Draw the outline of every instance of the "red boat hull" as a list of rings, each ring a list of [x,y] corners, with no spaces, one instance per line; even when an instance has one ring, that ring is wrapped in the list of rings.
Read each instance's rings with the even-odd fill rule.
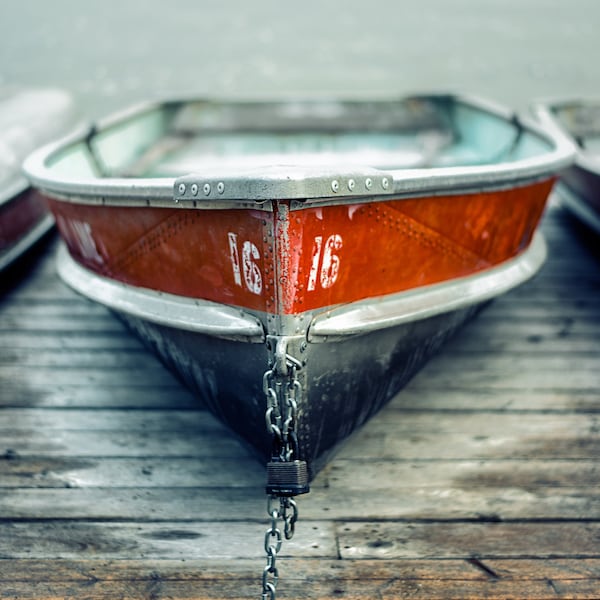
[[[61,233],[73,257],[94,272],[134,286],[227,304],[272,314],[289,315],[408,290],[476,273],[515,257],[529,245],[554,180],[548,180],[513,189],[479,193],[381,201],[290,210],[289,201],[273,202],[273,211],[240,209],[208,210],[169,208],[91,206],[49,200]]]
[[[0,267],[7,266],[21,254],[21,246],[28,247],[43,235],[51,227],[52,223],[50,212],[44,198],[35,190],[29,188],[0,206]]]

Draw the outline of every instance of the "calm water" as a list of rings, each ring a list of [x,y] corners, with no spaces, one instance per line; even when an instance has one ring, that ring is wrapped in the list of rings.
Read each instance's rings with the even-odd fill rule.
[[[24,0],[0,4],[0,84],[55,85],[72,90],[86,113],[96,117],[138,100],[169,95],[259,95],[287,94],[386,95],[432,90],[468,91],[523,109],[531,98],[561,95],[600,94],[600,3],[596,0],[427,0],[313,1],[171,0],[83,2],[76,0]]]

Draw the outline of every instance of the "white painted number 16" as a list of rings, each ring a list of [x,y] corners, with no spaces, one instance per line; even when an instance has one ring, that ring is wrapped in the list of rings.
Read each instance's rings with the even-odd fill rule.
[[[326,241],[323,249],[322,236],[315,237],[314,241],[311,267],[308,284],[308,291],[314,291],[316,288],[318,278],[322,288],[325,289],[332,287],[336,282],[339,272],[340,260],[338,255],[333,252],[342,249],[343,242],[340,235],[336,234],[330,236]]]
[[[260,259],[260,253],[256,245],[249,241],[244,242],[242,248],[242,270],[240,270],[240,261],[237,242],[237,234],[230,232],[228,234],[230,253],[235,284],[242,287],[242,273],[243,271],[244,282],[248,290],[252,293],[257,295],[261,294],[263,285],[261,272],[259,267],[255,261]]]
[[[340,263],[340,257],[335,253],[342,248],[343,242],[340,235],[335,234],[328,237],[324,244],[322,236],[315,236],[312,252],[311,266],[307,287],[308,291],[314,291],[318,283],[324,289],[332,288],[338,278]],[[253,294],[261,295],[263,287],[262,275],[257,262],[260,258],[260,253],[256,245],[249,241],[243,241],[241,256],[241,262],[238,247],[237,234],[229,231],[228,235],[230,254],[235,284],[242,287],[242,277],[246,288]]]

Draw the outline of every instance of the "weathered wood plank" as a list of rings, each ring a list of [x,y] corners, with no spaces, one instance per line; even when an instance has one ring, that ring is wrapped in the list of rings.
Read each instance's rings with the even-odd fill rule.
[[[399,458],[386,461],[337,458],[312,483],[312,489],[323,488],[348,494],[353,490],[367,489],[375,492],[383,488],[397,489],[434,487],[439,488],[508,488],[533,489],[538,487],[567,488],[581,488],[582,495],[588,492],[585,488],[600,487],[600,468],[596,460],[503,460],[459,461],[438,460],[426,461],[404,461]],[[252,457],[240,455],[230,459],[219,457],[158,457],[138,458],[18,457],[11,460],[0,460],[0,488],[125,487],[137,488],[158,487],[255,487],[265,479],[265,467]]]
[[[462,363],[462,369],[448,369],[448,358],[444,369],[436,368],[436,361],[441,358],[437,357],[431,361],[413,382],[414,388],[431,389],[452,389],[458,387],[466,387],[484,389],[506,389],[571,390],[575,389],[588,390],[600,388],[600,362],[597,356],[580,355],[572,356],[540,356],[532,354],[528,356],[514,355],[495,356],[492,361],[483,356],[471,356],[467,363]]]
[[[537,437],[551,436],[564,437],[587,435],[600,437],[600,418],[594,414],[545,414],[533,413],[525,415],[506,412],[495,414],[492,420],[486,413],[468,412],[446,412],[432,416],[430,411],[413,411],[404,415],[399,411],[388,411],[384,408],[362,429],[368,437],[381,437],[387,435],[403,434],[438,433],[443,436],[459,433],[472,434],[480,437],[505,434],[514,437],[522,436],[526,441],[531,434]],[[390,418],[393,420],[393,428],[389,427]]]
[[[46,319],[51,320],[55,318],[62,319],[70,317],[84,325],[86,320],[95,318],[104,319],[116,319],[106,308],[99,304],[78,295],[74,295],[71,299],[53,299],[49,298],[42,302],[37,301],[17,303],[12,303],[5,307],[2,312],[3,319],[27,319],[29,318],[39,320]]]
[[[399,486],[403,488],[465,488],[525,489],[532,490],[539,487],[600,488],[600,466],[596,460],[506,460],[450,461],[439,460],[429,461],[402,461],[398,458],[390,461],[346,460],[338,458],[327,467],[323,476],[331,493],[338,489],[346,494],[350,490],[378,490],[388,488],[392,490]],[[582,489],[581,494],[589,492]]]
[[[600,319],[577,319],[570,316],[558,316],[554,318],[538,318],[534,316],[516,319],[515,316],[491,314],[491,310],[487,313],[483,312],[449,342],[443,356],[464,352],[505,352],[507,356],[515,352],[524,352],[542,355],[553,353],[570,354],[574,352],[588,352],[598,357],[600,352],[599,336],[600,330]]]
[[[486,310],[481,311],[471,322],[486,330],[501,332],[503,327],[508,334],[519,335],[523,328],[526,334],[533,328],[542,327],[552,328],[563,337],[574,334],[585,336],[597,332],[600,325],[600,319],[593,317],[577,317],[569,312],[563,312],[562,316],[550,317],[539,313],[530,315],[525,314],[521,316],[513,313],[497,314],[493,306]],[[531,310],[535,309],[535,303],[531,303]],[[470,331],[470,327],[464,331]]]
[[[597,581],[600,577],[600,558],[585,558],[503,559],[476,557],[456,559],[441,559],[329,560],[321,557],[309,558],[283,553],[282,561],[286,582],[326,581],[330,582],[383,581],[394,579],[475,582],[500,580],[524,582],[531,581],[546,581],[552,577],[564,581]],[[112,560],[78,557],[57,561],[48,558],[0,560],[0,581],[35,582],[42,580],[49,582],[138,581],[153,579],[195,582],[199,583],[235,580],[241,584],[256,580],[256,559],[241,558],[226,563],[218,558],[154,559],[150,561],[142,559],[124,559]]]
[[[36,333],[47,333],[54,332],[59,333],[82,332],[86,332],[91,335],[98,333],[104,334],[109,333],[124,333],[126,330],[124,324],[114,317],[109,314],[102,316],[93,316],[89,318],[71,319],[67,316],[48,319],[46,318],[37,320],[29,317],[7,317],[0,314],[0,331],[3,335],[5,332],[13,333],[22,331]]]
[[[285,577],[285,597],[326,600],[345,598],[374,598],[389,599],[408,598],[432,600],[464,600],[485,598],[489,600],[505,600],[515,598],[526,598],[532,600],[591,600],[597,597],[598,581],[564,580],[557,579],[525,581],[451,581],[407,581],[397,577],[389,580],[375,580],[324,582],[310,578],[301,581]],[[261,591],[260,580],[231,580],[195,583],[155,579],[112,582],[72,582],[25,584],[15,581],[4,587],[9,598],[60,600],[72,597],[92,597],[97,600],[120,598],[136,599],[177,600],[181,599],[208,600],[244,600],[250,597],[258,597]]]
[[[50,367],[42,367],[31,369],[21,365],[0,365],[0,384],[2,388],[10,391],[21,388],[40,387],[50,388],[60,386],[95,386],[109,389],[114,387],[118,387],[124,384],[131,387],[148,388],[167,383],[174,385],[179,385],[171,374],[163,367],[151,355],[147,355],[136,367],[110,369],[89,367],[76,367],[57,369]]]
[[[592,598],[583,594],[595,589],[598,584],[599,561],[595,559],[501,560],[482,561],[478,560],[340,560],[295,558],[282,560],[281,573],[285,580],[281,587],[286,597],[318,598],[347,597],[373,597],[376,591],[392,588],[397,597],[429,598],[547,598]],[[63,560],[58,561],[36,560],[0,561],[0,578],[17,598],[46,598],[50,589],[56,597],[92,595],[96,598],[133,597],[175,598],[204,597],[221,598],[254,597],[257,593],[256,560],[239,559],[234,561],[188,559],[139,561]],[[13,565],[14,569],[2,569],[7,564]],[[491,571],[475,566],[477,562]],[[400,584],[407,589],[397,590]]]
[[[37,519],[68,519],[83,525],[90,520],[135,521],[178,521],[185,522],[198,521],[208,523],[226,520],[238,523],[245,522],[266,523],[266,498],[264,492],[265,477],[256,481],[256,487],[238,488],[191,487],[174,490],[169,488],[82,488],[60,489],[28,489],[4,490],[0,497],[0,513],[8,522]]]
[[[575,459],[583,459],[600,454],[600,440],[597,435],[569,435],[561,436],[550,433],[539,435],[532,434],[525,439],[509,432],[486,435],[459,433],[442,435],[422,433],[417,433],[413,436],[402,437],[393,432],[387,432],[383,435],[366,428],[354,435],[350,443],[346,444],[339,453],[345,459],[390,459],[400,458],[412,460],[430,460],[442,457],[455,460],[496,459],[546,459],[550,458]],[[489,419],[494,420],[495,415]]]
[[[344,489],[341,485],[331,492],[318,486],[299,501],[301,517],[308,520],[430,520],[551,520],[560,519],[577,520],[600,519],[600,490],[588,487],[508,487],[444,486],[443,482],[438,486],[420,487],[405,487],[401,485],[373,490]],[[227,518],[233,520],[248,520],[254,515],[260,519],[264,511],[264,479],[257,474],[255,487],[233,488],[192,487],[182,488],[92,488],[42,489],[28,488],[4,489],[0,499],[0,514],[7,519],[144,520],[198,520],[207,521],[223,519],[223,503],[227,506]]]
[[[516,597],[539,598],[589,598],[598,585],[598,559],[580,558],[576,559],[512,560],[465,556],[463,560],[348,560],[334,561],[304,557],[303,548],[298,548],[304,558],[295,558],[296,549],[291,544],[280,568],[284,575],[286,595],[298,595],[302,597],[371,597],[381,590],[384,597],[401,597],[410,592],[413,598],[495,598]],[[182,531],[165,524],[162,528],[138,533],[137,541],[146,533],[153,539],[143,538],[143,549],[151,547],[151,554],[142,561],[122,560],[107,562],[101,556],[92,561],[82,558],[90,553],[94,556],[114,550],[126,532],[107,529],[98,532],[92,544],[84,537],[69,538],[69,543],[83,543],[83,552],[77,551],[78,561],[68,559],[59,561],[16,560],[8,563],[16,566],[5,580],[6,587],[19,597],[33,597],[37,594],[52,598],[76,593],[93,594],[93,598],[114,597],[114,593],[123,593],[129,597],[146,597],[151,586],[154,597],[199,597],[232,598],[256,592],[256,563],[250,559],[223,562],[214,557],[210,560],[200,560],[193,546],[193,534],[204,530],[190,531],[187,540]],[[160,544],[168,541],[168,554],[183,555],[180,560],[155,559],[154,553],[165,553]],[[43,569],[52,566],[47,577],[40,577]],[[68,555],[68,544],[60,551]],[[138,547],[128,552],[134,554],[142,549]],[[9,561],[0,561],[1,569]],[[59,535],[54,544],[59,545],[61,539]]]
[[[11,431],[15,434],[18,430],[23,430],[25,436],[29,436],[32,430],[61,431],[142,431],[149,432],[167,431],[214,432],[223,435],[229,435],[224,426],[220,424],[213,415],[204,410],[148,409],[143,411],[128,409],[99,409],[93,410],[65,408],[61,410],[45,409],[25,409],[5,408],[0,410],[0,437],[5,440],[4,435]]]
[[[518,519],[532,520],[543,519],[600,519],[600,498],[592,488],[519,487],[487,488],[464,485],[462,489],[457,485],[446,487],[442,482],[439,486],[421,487],[405,487],[399,485],[371,490],[343,489],[342,485],[336,488],[336,495],[315,487],[308,497],[302,500],[302,514],[309,518],[384,520],[486,520],[492,521]]]
[[[213,520],[201,522],[126,523],[72,522],[59,521],[42,523],[0,522],[0,555],[4,558],[30,559],[39,558],[70,559],[93,558],[97,560],[139,558],[149,561],[159,559],[211,559],[264,558],[264,533],[268,525],[265,511],[265,517],[262,522],[257,519],[245,521],[241,520],[230,523]],[[286,541],[286,556],[337,558],[337,550],[332,524],[305,521],[303,532]],[[260,576],[260,566],[256,569]]]
[[[585,279],[588,283],[595,284],[599,282],[597,275],[594,271],[598,261],[588,255],[580,249],[575,249],[568,255],[560,257],[560,251],[557,247],[556,240],[552,240],[551,247],[555,247],[554,254],[550,253],[547,261],[537,276],[542,281],[549,279],[569,280],[576,277]]]
[[[138,431],[56,431],[46,430],[40,431],[30,430],[19,432],[6,431],[2,433],[2,442],[1,446],[9,457],[21,456],[74,457],[120,457],[184,456],[197,457],[218,456],[228,459],[249,454],[232,434],[225,435],[217,431],[213,432],[166,430],[152,432]]]
[[[69,334],[50,332],[43,333],[39,332],[29,332],[21,330],[15,333],[3,333],[2,337],[5,347],[17,352],[40,354],[48,352],[60,352],[77,350],[86,352],[101,351],[115,351],[140,350],[144,348],[140,341],[132,335],[125,334],[121,331],[110,333],[104,333],[100,332],[92,335],[85,331],[77,331]],[[0,361],[3,361],[3,350],[0,350]]]
[[[581,293],[577,296],[577,288],[570,294],[557,292],[552,294],[546,293],[536,287],[535,281],[528,285],[533,289],[522,291],[520,295],[512,292],[493,301],[480,315],[485,321],[506,318],[511,320],[518,320],[533,319],[537,321],[560,319],[564,319],[567,313],[571,319],[579,319],[597,322],[600,318],[600,307],[594,303],[589,293]]]
[[[551,558],[574,557],[599,558],[598,537],[600,533],[600,523],[446,523],[442,528],[436,523],[350,523],[337,523],[341,558],[421,558],[425,557],[442,558],[452,558],[474,556],[486,559],[494,558],[545,557]]]
[[[191,458],[182,457],[162,458],[106,458],[50,457],[28,458],[19,457],[11,460],[0,460],[0,488],[60,488],[71,487],[137,488],[160,487],[172,488],[185,487],[256,487],[265,481],[265,467],[252,457],[240,455],[233,458],[213,457]],[[578,485],[577,475],[571,475],[571,485]],[[587,470],[582,467],[577,470],[583,478]]]
[[[527,328],[513,335],[499,327],[499,333],[491,332],[486,329],[473,327],[469,334],[452,341],[444,351],[454,356],[458,354],[467,354],[528,355],[532,353],[539,355],[553,355],[562,356],[567,352],[572,356],[576,354],[581,354],[593,355],[600,360],[600,352],[598,348],[598,336],[590,335],[570,335],[568,340],[558,332],[551,331],[545,328]],[[469,356],[465,356],[463,360],[468,360]]]
[[[535,277],[525,284],[514,289],[492,302],[486,311],[495,311],[497,306],[501,305],[508,315],[512,306],[518,308],[525,305],[538,304],[549,309],[553,306],[557,309],[562,305],[566,308],[564,314],[568,314],[570,308],[578,306],[593,306],[593,297],[590,293],[589,285],[585,285],[585,279],[582,287],[576,286],[569,288],[565,286],[557,286],[550,289],[538,284],[539,278]],[[577,260],[576,256],[572,262]],[[600,260],[597,261],[600,267]]]
[[[1,382],[3,393],[0,397],[0,407],[78,408],[93,409],[99,408],[146,409],[168,409],[199,408],[200,403],[189,391],[172,379],[166,379],[161,384],[150,387],[141,388],[133,382],[125,382],[117,388],[105,389],[83,384],[64,386],[41,385],[35,386],[27,382]]]
[[[578,412],[600,412],[600,394],[594,391],[568,390],[527,390],[527,394],[520,390],[483,390],[467,388],[446,390],[442,392],[435,390],[419,390],[411,383],[389,403],[385,410],[389,412],[397,410],[405,413],[410,410],[439,412],[450,411],[505,412],[540,412],[544,413],[559,412],[572,414]]]
[[[55,271],[46,273],[38,272],[30,273],[27,278],[14,288],[4,294],[14,303],[21,303],[26,304],[30,302],[56,302],[62,300],[67,302],[81,300],[85,300],[85,298],[75,292],[59,279],[58,275]],[[49,261],[53,260],[53,256],[48,255],[40,259],[44,261]],[[3,289],[0,285],[0,295]]]
[[[286,556],[337,558],[338,554],[334,541],[337,532],[341,559],[467,559],[475,557],[483,561],[537,557],[553,559],[600,559],[597,542],[600,524],[571,522],[535,523],[445,523],[403,523],[343,522],[335,524],[306,520],[292,540],[286,541]],[[93,558],[98,560],[137,559],[154,560],[240,558],[261,558],[263,554],[262,541],[264,525],[259,522],[201,522],[124,523],[51,521],[46,523],[26,522],[0,523],[0,552],[4,558],[26,559],[45,558],[76,560]],[[222,543],[233,536],[234,544]]]
[[[80,349],[73,350],[63,349],[48,352],[38,351],[31,352],[26,350],[6,349],[0,352],[0,365],[5,366],[15,365],[19,368],[40,369],[71,369],[76,368],[80,369],[129,370],[135,370],[148,362],[152,365],[158,364],[156,359],[143,348],[121,350],[117,349],[101,350],[90,352]]]

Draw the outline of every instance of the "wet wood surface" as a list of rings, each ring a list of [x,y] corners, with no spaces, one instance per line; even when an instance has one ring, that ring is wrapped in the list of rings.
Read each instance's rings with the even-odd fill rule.
[[[397,398],[348,442],[314,483],[312,493],[298,499],[300,518],[294,539],[284,544],[279,564],[281,598],[538,598],[600,598],[600,253],[598,242],[555,206],[546,213],[543,228],[549,247],[549,259],[536,279],[491,304],[430,363]],[[57,278],[54,267],[55,240],[1,281],[0,314],[0,598],[260,598],[264,534],[268,524],[264,494],[264,468],[141,346],[109,312],[70,291]]]

